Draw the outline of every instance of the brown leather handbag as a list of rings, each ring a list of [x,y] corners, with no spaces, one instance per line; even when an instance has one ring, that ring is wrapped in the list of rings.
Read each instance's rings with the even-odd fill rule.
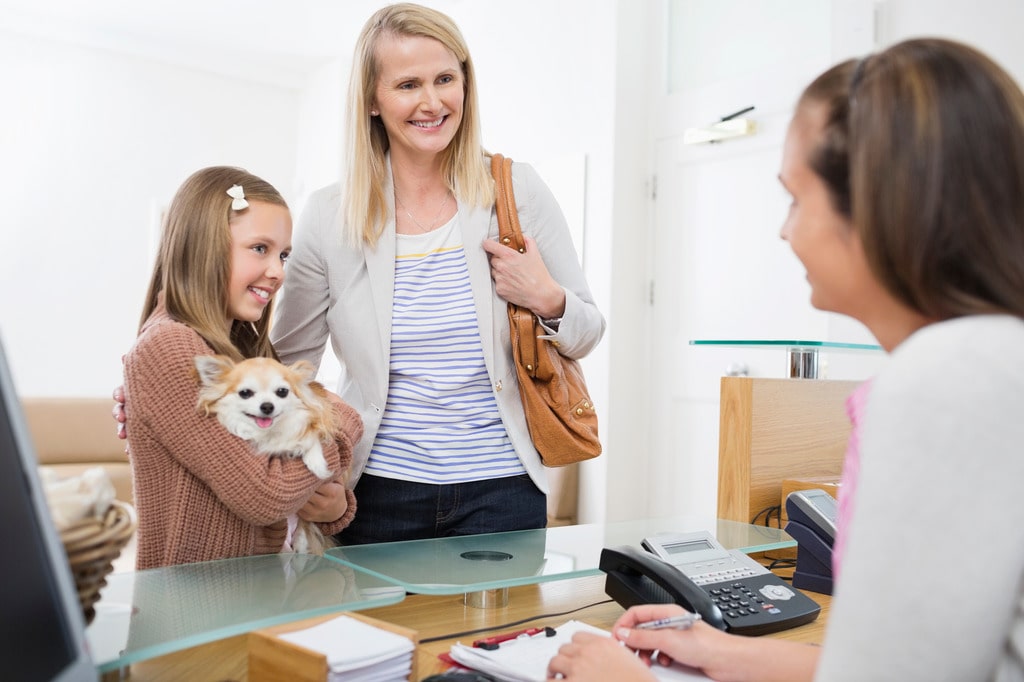
[[[508,309],[513,357],[516,368],[520,393],[531,438],[545,466],[558,467],[597,457],[602,451],[597,430],[597,417],[594,405],[589,396],[582,371],[577,361],[561,355],[552,341],[537,337],[548,333],[540,326],[536,315],[529,310],[509,303]],[[502,243],[525,253],[525,246],[513,193],[511,160],[495,153],[491,160],[491,170],[495,180],[496,208],[499,226],[499,238]]]

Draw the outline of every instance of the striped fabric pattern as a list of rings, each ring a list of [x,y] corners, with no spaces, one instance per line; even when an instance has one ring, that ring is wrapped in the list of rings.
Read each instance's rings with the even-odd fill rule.
[[[485,364],[465,255],[457,215],[446,226],[422,235],[398,235],[393,308],[389,387],[386,408],[366,468],[367,474],[422,483],[448,484],[525,474],[501,420]]]

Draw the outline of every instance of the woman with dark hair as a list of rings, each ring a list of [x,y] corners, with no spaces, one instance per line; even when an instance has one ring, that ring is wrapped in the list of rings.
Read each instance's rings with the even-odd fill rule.
[[[1024,461],[1024,421],[1019,417],[1024,388],[1024,93],[1005,71],[974,48],[946,40],[921,39],[903,42],[865,59],[839,64],[817,78],[800,97],[785,142],[780,179],[793,200],[781,232],[806,269],[815,307],[848,315],[864,323],[892,356],[872,382],[860,423],[859,467],[843,480],[854,486],[837,528],[842,557],[824,647],[726,634],[700,622],[688,630],[637,630],[638,623],[680,613],[675,604],[632,607],[617,621],[612,638],[579,635],[549,663],[549,674],[574,681],[655,679],[645,665],[656,650],[659,662],[679,661],[719,680],[1024,680]]]

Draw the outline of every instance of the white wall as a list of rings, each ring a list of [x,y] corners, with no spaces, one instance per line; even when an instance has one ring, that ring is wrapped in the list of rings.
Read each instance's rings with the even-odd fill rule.
[[[1024,84],[1024,48],[1018,27],[1024,26],[1024,3],[1017,0],[973,0],[969,3],[962,0],[883,0],[879,3],[877,24],[879,44],[885,46],[907,38],[929,36],[944,37],[966,42],[985,52],[1011,73],[1018,82]]]
[[[279,186],[297,214],[309,192],[337,178],[341,155],[342,103],[354,38],[371,11],[385,2],[347,2],[351,20],[338,28],[338,58],[326,63],[294,88],[259,84],[99,49],[5,32],[0,35],[0,84],[7,104],[0,112],[1,167],[6,213],[4,233],[13,236],[16,256],[0,273],[0,328],[15,369],[19,390],[26,395],[107,395],[120,378],[119,358],[133,339],[145,283],[159,206],[164,205],[187,174],[207,164],[227,163],[245,166]],[[468,40],[479,72],[485,144],[514,158],[537,163],[567,154],[608,159],[612,108],[599,102],[611,97],[603,75],[609,69],[613,3],[527,1],[494,16],[494,4],[451,1],[431,3],[456,18]],[[599,184],[587,187],[594,234],[609,233],[610,178],[605,174]],[[522,50],[524,35],[532,47]]]
[[[622,518],[677,513],[711,514],[716,506],[719,378],[731,362],[745,361],[753,376],[785,376],[784,351],[720,350],[687,346],[691,339],[805,338],[832,341],[873,342],[866,329],[847,318],[812,310],[802,267],[778,235],[787,202],[776,179],[784,131],[799,92],[812,78],[837,60],[860,55],[910,35],[937,34],[967,40],[991,54],[1012,72],[1020,75],[1024,50],[1004,26],[1017,25],[1024,16],[1024,3],[893,0],[877,3],[866,0],[779,0],[770,4],[755,0],[720,3],[713,0],[665,0],[685,12],[685,23],[675,25],[683,39],[665,49],[666,57],[686,55],[676,74],[669,69],[664,80],[684,86],[671,96],[660,86],[651,90],[651,108],[657,112],[647,144],[655,146],[653,166],[659,175],[654,266],[656,301],[650,349],[656,368],[650,381],[651,415],[649,450],[641,462],[608,485],[608,514]],[[682,131],[753,103],[759,132],[755,136],[712,146],[690,147],[681,144]],[[884,357],[829,353],[828,378],[864,379],[884,363]]]
[[[72,396],[108,396],[121,379],[120,358],[134,338],[158,227],[158,213],[188,173],[210,164],[241,165],[275,183],[287,195],[292,194],[295,163],[294,124],[298,109],[296,92],[118,54],[0,32],[0,92],[5,93],[0,115],[0,184],[3,198],[3,234],[8,257],[0,273],[0,327],[19,391],[25,395]]]

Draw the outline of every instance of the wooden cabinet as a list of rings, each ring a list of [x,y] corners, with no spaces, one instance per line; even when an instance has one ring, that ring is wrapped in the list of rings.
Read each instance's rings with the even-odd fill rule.
[[[826,380],[723,377],[721,382],[717,518],[750,523],[756,515],[770,507],[780,505],[783,480],[826,477],[839,478],[850,428],[844,400],[860,382]]]

